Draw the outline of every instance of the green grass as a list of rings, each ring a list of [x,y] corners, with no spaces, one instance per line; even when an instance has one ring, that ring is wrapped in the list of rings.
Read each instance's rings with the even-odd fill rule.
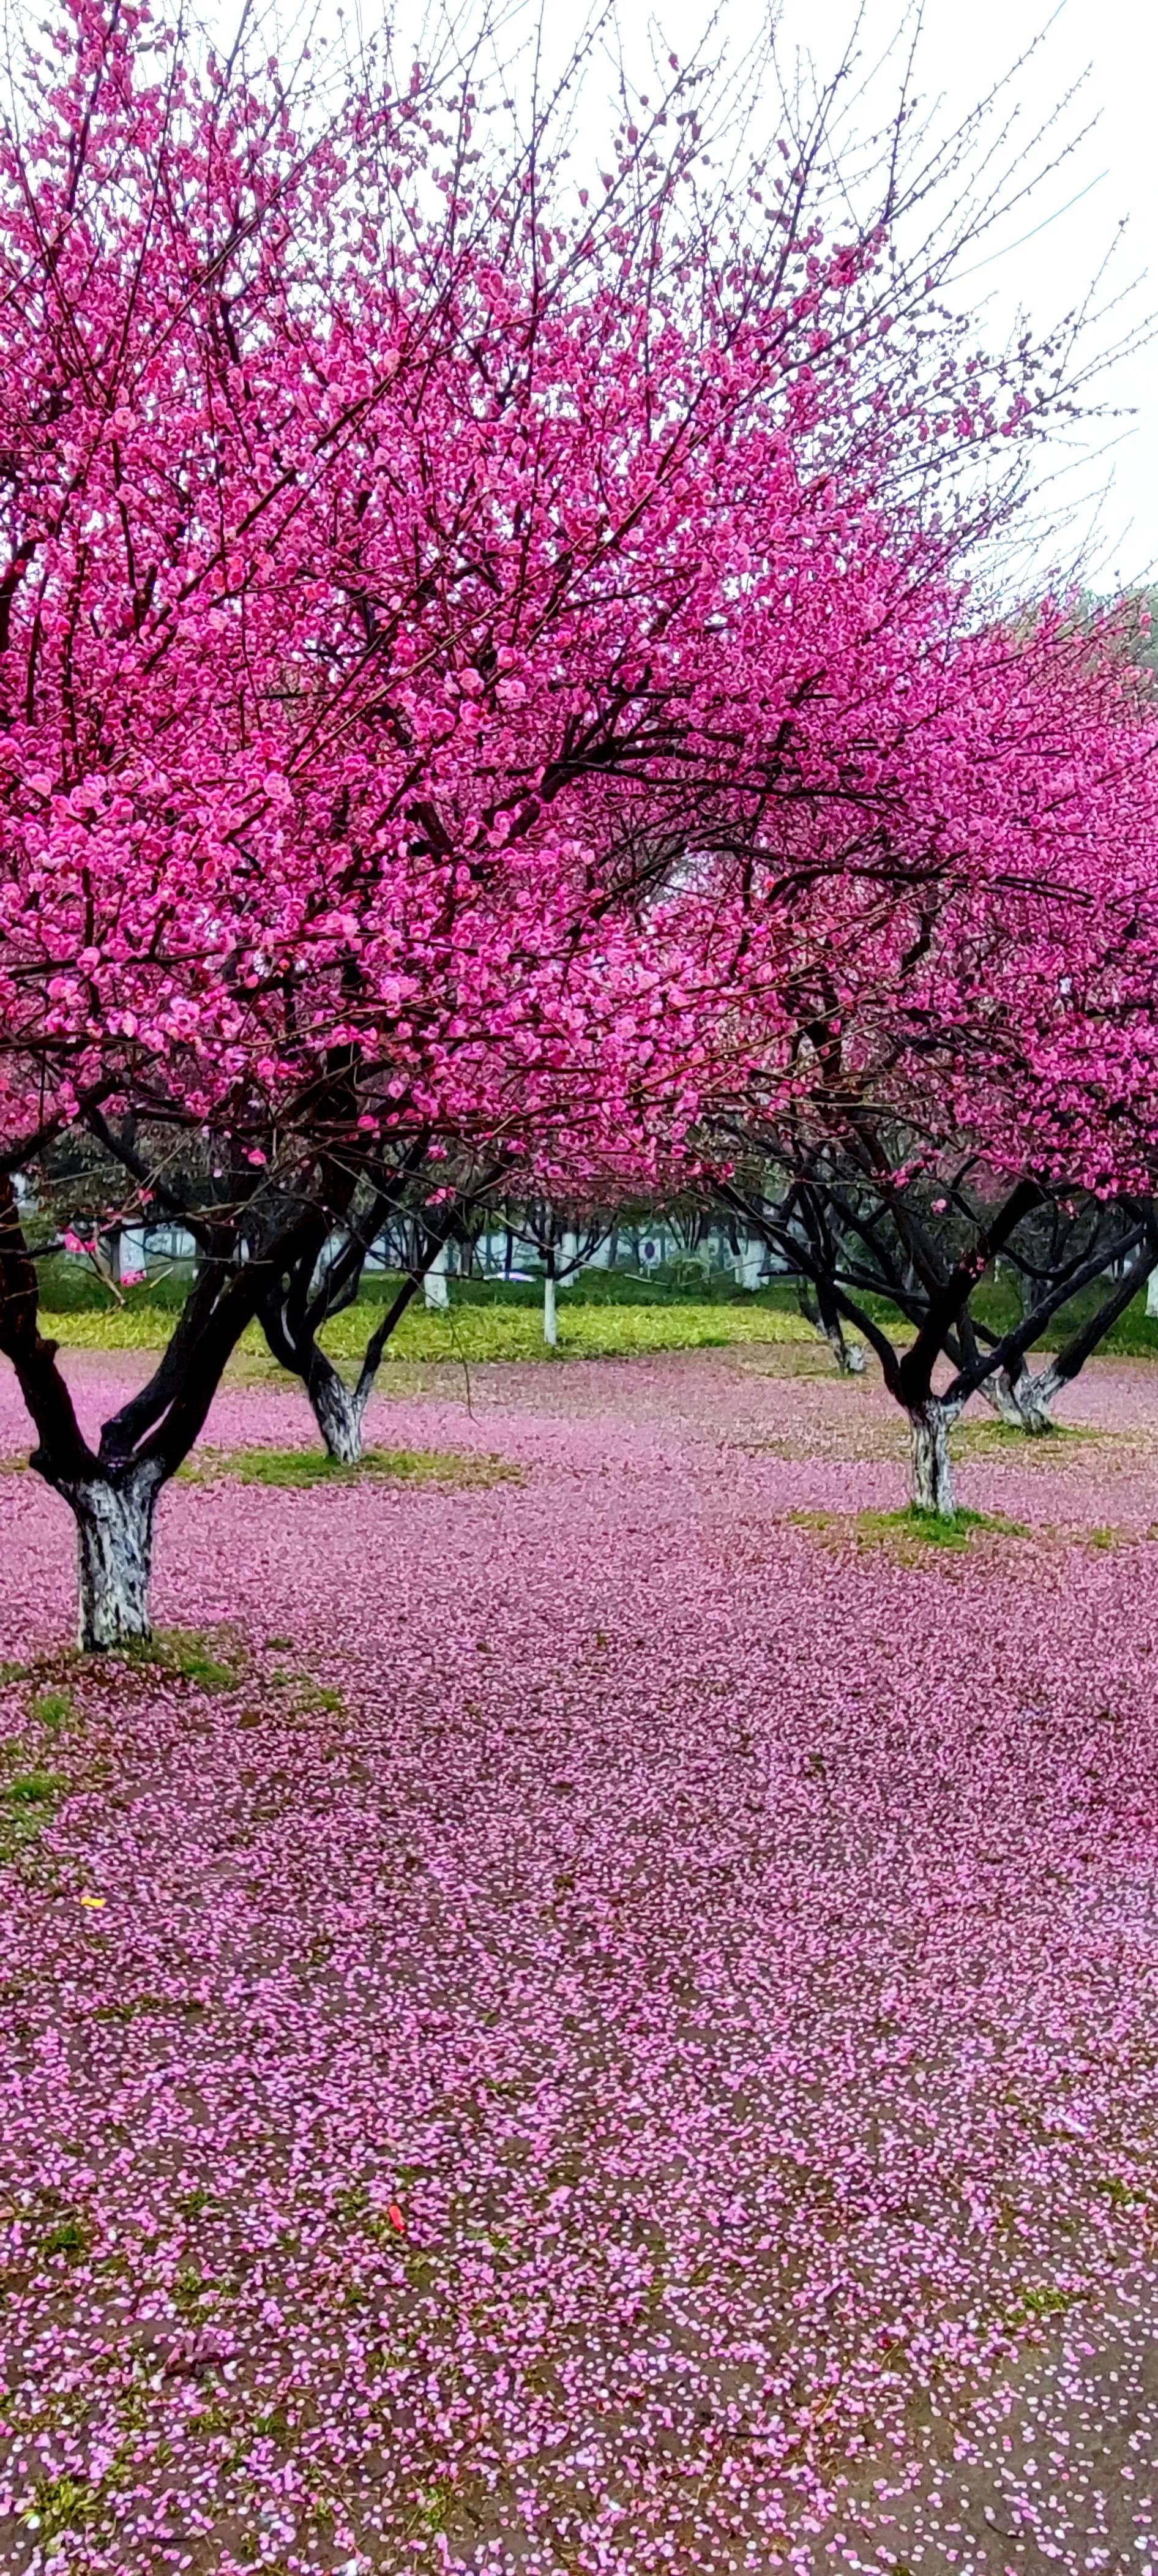
[[[58,1313],[121,1312],[111,1291],[104,1286],[90,1263],[59,1254],[45,1256],[36,1262],[41,1302]],[[122,1292],[127,1310],[133,1311],[148,1303],[172,1312],[183,1303],[192,1280],[192,1265],[158,1263],[145,1284]]]
[[[10,1804],[24,1808],[53,1806],[63,1791],[65,1784],[58,1774],[38,1770],[13,1776],[5,1785],[4,1795]]]
[[[47,1690],[40,1693],[32,1700],[29,1713],[32,1721],[51,1733],[60,1733],[78,1724],[79,1714],[75,1701],[69,1692],[61,1690]]]
[[[742,1304],[706,1299],[656,1303],[569,1302],[569,1291],[560,1298],[558,1355],[563,1358],[619,1357],[669,1349],[725,1346],[736,1343],[817,1341],[798,1315],[760,1297],[746,1298]],[[385,1363],[548,1361],[555,1356],[544,1343],[539,1306],[477,1302],[454,1305],[445,1314],[412,1306],[387,1345]],[[111,1350],[160,1348],[170,1336],[172,1316],[154,1305],[143,1303],[102,1314],[86,1311],[42,1314],[41,1329],[65,1347]],[[335,1318],[321,1336],[326,1350],[337,1360],[360,1358],[374,1325],[374,1307],[366,1301]],[[238,1351],[244,1355],[269,1355],[256,1325],[243,1335]]]
[[[66,2213],[56,2220],[48,2230],[41,2242],[41,2251],[46,2256],[64,2255],[70,2260],[80,2260],[92,2249],[92,2231],[84,2218],[74,2213]]]
[[[157,1630],[149,1641],[122,1650],[130,1665],[156,1668],[166,1675],[192,1682],[202,1689],[212,1691],[232,1689],[242,1680],[248,1663],[248,1654],[240,1639],[226,1631]]]
[[[54,1813],[67,1788],[67,1783],[56,1773],[36,1768],[13,1773],[0,1783],[0,1860],[12,1861],[34,1844]],[[21,1751],[17,1745],[6,1748],[9,1754]]]
[[[88,2481],[64,2474],[58,2477],[40,2481],[34,2491],[32,2505],[22,2518],[27,2528],[33,2531],[42,2545],[55,2541],[69,2532],[82,2530],[94,2520],[100,2502],[99,2489]]]
[[[817,1340],[798,1311],[796,1282],[780,1277],[754,1293],[737,1287],[730,1271],[704,1275],[693,1262],[682,1262],[646,1277],[630,1272],[589,1270],[559,1292],[561,1355],[602,1358],[655,1349],[715,1346],[752,1340]],[[452,1278],[449,1312],[428,1312],[419,1300],[407,1311],[388,1348],[387,1358],[403,1361],[547,1358],[541,1327],[542,1281]],[[187,1264],[164,1269],[116,1304],[87,1265],[54,1256],[40,1264],[43,1330],[65,1346],[115,1349],[163,1346],[192,1279]],[[330,1324],[322,1339],[338,1359],[359,1355],[383,1307],[401,1285],[394,1275],[375,1271],[364,1279],[358,1303]],[[1143,1289],[1100,1346],[1116,1356],[1158,1356],[1158,1318],[1147,1317]],[[974,1300],[975,1319],[999,1331],[1020,1320],[1020,1306],[1010,1277],[984,1280]],[[1097,1283],[1059,1311],[1039,1347],[1056,1347],[1104,1301],[1105,1289]],[[861,1298],[866,1311],[903,1341],[911,1336],[889,1298],[870,1293]],[[249,1352],[262,1352],[265,1343],[255,1326],[241,1344]]]
[[[1098,2180],[1096,2187],[1108,2197],[1115,2208],[1146,2207],[1149,2194],[1137,2187],[1126,2183],[1120,2177],[1106,2176]]]
[[[32,1854],[39,1839],[73,1784],[60,1772],[45,1765],[46,1740],[72,1734],[82,1726],[82,1714],[70,1692],[52,1687],[36,1688],[27,1704],[23,1734],[0,1744],[0,1861],[13,1862]],[[13,1667],[11,1671],[27,1681],[34,1681],[36,1668]]]
[[[1022,2293],[1021,2304],[1023,2310],[1030,2315],[1039,2319],[1065,2313],[1074,2302],[1074,2294],[1066,2293],[1052,2287],[1029,2288]]]
[[[1000,1514],[990,1514],[959,1506],[951,1518],[917,1505],[909,1505],[894,1512],[865,1510],[856,1515],[854,1526],[859,1537],[868,1542],[895,1537],[915,1539],[924,1545],[957,1551],[967,1548],[974,1533],[986,1531],[1008,1536],[1027,1537],[1030,1533],[1027,1525]]]
[[[189,2320],[198,2320],[202,2317],[208,2282],[197,2265],[190,2263],[180,2267],[174,2277],[173,2300],[179,2314]]]
[[[292,1693],[292,1713],[296,1716],[327,1714],[344,1715],[346,1703],[342,1691],[317,1683],[310,1673],[275,1670],[268,1676],[270,1685],[279,1692]],[[270,1713],[266,1710],[245,1710],[238,1721],[241,1728],[257,1726],[265,1723]]]
[[[1143,1287],[1098,1347],[1109,1355],[1158,1357],[1158,1319],[1146,1316],[1146,1292]],[[1004,1273],[999,1280],[985,1279],[974,1295],[972,1310],[975,1321],[1001,1333],[1021,1322],[1021,1306],[1011,1280]],[[1056,1350],[1107,1301],[1108,1283],[1096,1282],[1057,1311],[1047,1330],[1032,1348]],[[866,1312],[891,1332],[897,1324],[897,1312],[890,1299],[868,1293],[860,1300]]]
[[[1079,1443],[1104,1442],[1109,1435],[1097,1429],[1061,1421],[1050,1422],[1043,1430],[1028,1435],[1020,1425],[1006,1423],[997,1418],[979,1414],[974,1418],[962,1417],[952,1426],[949,1434],[951,1447],[959,1448],[1015,1452],[1022,1458],[1028,1453],[1055,1457],[1062,1447]]]
[[[352,1466],[333,1461],[319,1451],[248,1448],[229,1451],[202,1450],[178,1472],[190,1481],[205,1482],[226,1478],[288,1490],[309,1489],[319,1484],[354,1483],[366,1476],[406,1482],[485,1486],[508,1480],[522,1481],[521,1469],[496,1457],[450,1452],[377,1449],[367,1451],[359,1464]]]
[[[890,1545],[910,1561],[925,1548],[959,1554],[967,1550],[975,1534],[991,1533],[1008,1537],[1030,1537],[1029,1526],[1000,1514],[988,1514],[960,1506],[951,1519],[913,1504],[890,1512],[868,1509],[846,1516],[819,1510],[793,1510],[784,1517],[789,1526],[812,1530],[822,1536],[838,1537],[847,1532],[860,1545]]]
[[[756,1292],[738,1287],[731,1269],[706,1273],[699,1264],[688,1259],[647,1272],[590,1268],[560,1287],[561,1300],[602,1305],[670,1304],[681,1301],[751,1304],[755,1300],[796,1310],[796,1283],[778,1277]],[[137,1314],[150,1307],[170,1315],[184,1303],[194,1276],[191,1263],[158,1263],[145,1283],[122,1292],[121,1302],[103,1285],[89,1264],[51,1255],[37,1264],[42,1308],[57,1315]],[[544,1279],[541,1274],[519,1279],[453,1275],[446,1281],[452,1307],[476,1305],[542,1309]],[[363,1276],[358,1302],[376,1315],[396,1296],[403,1283],[401,1275],[373,1269]]]

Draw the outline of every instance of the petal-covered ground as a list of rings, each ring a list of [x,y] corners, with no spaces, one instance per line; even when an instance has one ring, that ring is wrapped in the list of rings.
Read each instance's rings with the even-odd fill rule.
[[[1158,1542],[1158,1371],[1104,1362],[1073,1394],[1067,1437],[1035,1445],[965,1426],[963,1499],[1029,1527],[940,1554],[857,1518],[903,1501],[903,1444],[879,1386],[784,1373],[784,1355],[755,1350],[480,1372],[382,1400],[370,1433],[383,1446],[499,1455],[521,1476],[459,1487],[366,1480],[297,1492],[216,1477],[171,1488],[159,1522],[158,1615],[178,1628],[230,1626],[217,1672],[52,1663],[71,1622],[71,1534],[61,1507],[26,1473],[0,1474],[0,1643],[7,1786],[0,2187],[0,2566],[144,2574],[155,2569],[650,2571],[846,2567],[1148,2569],[1152,2496],[1143,2474],[1158,2182]],[[218,1448],[308,1445],[311,1425],[296,1392],[237,1385],[219,1399],[207,1435]],[[69,1368],[92,1414],[140,1364],[77,1353]],[[0,1386],[0,1456],[26,1441],[11,1383]]]

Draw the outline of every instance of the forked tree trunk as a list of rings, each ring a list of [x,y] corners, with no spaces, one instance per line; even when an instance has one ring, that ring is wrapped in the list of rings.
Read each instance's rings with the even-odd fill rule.
[[[199,1258],[196,1277],[168,1344],[150,1378],[104,1423],[95,1452],[81,1431],[69,1388],[57,1364],[58,1346],[39,1331],[37,1271],[28,1251],[12,1180],[0,1167],[0,1347],[13,1365],[38,1437],[29,1464],[72,1510],[78,1533],[79,1631],[81,1650],[100,1652],[148,1641],[151,1630],[148,1594],[157,1496],[200,1436],[225,1365],[274,1281],[308,1258],[311,1276],[325,1238],[316,1211],[291,1219],[258,1258],[245,1259],[245,1236],[237,1234],[228,1250],[231,1267]]]
[[[404,1282],[369,1339],[354,1387],[349,1387],[334,1364],[312,1335],[311,1324],[292,1329],[279,1306],[267,1302],[261,1311],[266,1336],[274,1356],[302,1382],[328,1455],[335,1463],[354,1467],[364,1455],[363,1423],[386,1345],[423,1282],[423,1274],[415,1269]],[[444,1273],[440,1281],[445,1292]]]
[[[912,1499],[915,1508],[949,1520],[956,1513],[948,1434],[957,1410],[945,1406],[938,1397],[932,1396],[910,1411],[913,1483]]]
[[[994,1373],[982,1382],[979,1392],[983,1400],[1007,1427],[1019,1429],[1024,1428],[1021,1408],[1018,1398],[1016,1384],[1007,1371],[1002,1370]]]
[[[149,1593],[156,1500],[163,1478],[155,1468],[59,1487],[74,1514],[78,1530],[79,1642],[84,1651],[103,1651],[145,1641],[151,1636]]]
[[[1035,1375],[1024,1367],[1015,1378],[1005,1371],[998,1372],[993,1380],[984,1382],[981,1391],[1004,1424],[1032,1436],[1040,1436],[1054,1430],[1053,1407],[1067,1380],[1052,1362]]]

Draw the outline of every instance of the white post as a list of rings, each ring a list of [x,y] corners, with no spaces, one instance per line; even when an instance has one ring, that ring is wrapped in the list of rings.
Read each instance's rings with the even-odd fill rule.
[[[425,1306],[429,1309],[441,1311],[448,1309],[450,1301],[447,1280],[449,1249],[444,1243],[425,1273],[423,1285]]]
[[[1147,1280],[1145,1312],[1148,1318],[1158,1317],[1158,1268],[1151,1271]]]

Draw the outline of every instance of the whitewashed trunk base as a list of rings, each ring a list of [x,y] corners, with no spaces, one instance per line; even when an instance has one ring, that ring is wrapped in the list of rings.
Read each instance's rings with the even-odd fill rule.
[[[1023,1427],[1022,1414],[1014,1383],[1004,1370],[982,1382],[980,1391],[982,1398],[998,1416],[1006,1427],[1019,1429]]]
[[[1027,1369],[1015,1380],[1003,1371],[983,1385],[982,1392],[1003,1423],[1030,1436],[1041,1436],[1055,1430],[1053,1407],[1066,1381],[1051,1363],[1034,1377]]]
[[[544,1282],[543,1327],[545,1343],[552,1348],[557,1347],[558,1341],[557,1284],[553,1278],[547,1277]]]
[[[954,1417],[934,1398],[931,1402],[914,1410],[910,1416],[914,1507],[944,1518],[953,1518],[956,1509],[948,1438],[950,1423]]]
[[[336,1463],[353,1466],[360,1462],[363,1455],[363,1426],[366,1398],[360,1391],[349,1389],[336,1371],[327,1371],[308,1387],[311,1405],[329,1457]]]
[[[65,1489],[78,1526],[79,1642],[84,1651],[106,1651],[150,1639],[149,1591],[154,1517],[159,1481],[155,1476],[118,1483],[102,1480]]]

